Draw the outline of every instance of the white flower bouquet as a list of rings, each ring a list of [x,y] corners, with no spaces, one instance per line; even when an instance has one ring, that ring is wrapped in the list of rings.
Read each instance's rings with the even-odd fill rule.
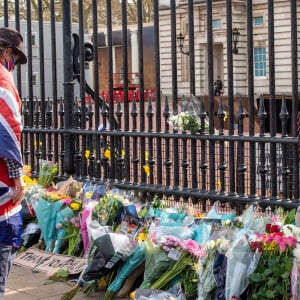
[[[179,129],[183,131],[190,131],[191,133],[195,133],[199,131],[201,127],[201,122],[199,116],[186,112],[182,112],[177,115],[173,114],[169,117],[168,123],[175,129]]]

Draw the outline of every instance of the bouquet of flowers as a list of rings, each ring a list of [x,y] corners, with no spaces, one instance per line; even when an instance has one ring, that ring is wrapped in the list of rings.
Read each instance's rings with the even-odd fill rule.
[[[170,116],[168,121],[170,125],[172,125],[175,130],[179,129],[183,131],[190,131],[191,133],[195,133],[199,131],[201,127],[200,117],[195,114],[190,113],[186,112],[182,112],[177,115],[174,114]]]
[[[51,185],[53,182],[53,180],[58,171],[58,167],[57,164],[54,164],[48,161],[42,160],[40,160],[39,164],[40,166],[38,182],[39,185],[43,187],[47,187]]]
[[[63,240],[67,240],[68,242],[68,248],[65,254],[70,255],[74,255],[76,247],[79,241],[80,235],[80,233],[79,235],[81,224],[80,226],[80,221],[79,217],[72,217],[71,219],[65,218],[64,219],[61,223],[56,223],[56,227],[59,231],[63,233],[61,239]]]
[[[148,238],[146,238],[144,242],[145,248],[145,266],[144,279],[140,287],[144,289],[149,288],[157,280],[168,270],[175,264],[175,261],[168,257],[165,251],[164,251],[157,245]]]
[[[169,118],[168,122],[175,130],[179,129],[183,131],[190,131],[191,133],[195,133],[201,130],[207,132],[209,124],[207,119],[204,120],[204,125],[199,116],[200,116],[201,112],[201,104],[198,98],[192,95],[191,98],[188,99],[184,97],[182,101],[181,108],[181,112],[178,114],[172,114]]]
[[[226,253],[230,246],[230,240],[229,240],[223,238],[219,238],[215,240],[209,240],[205,243],[204,247],[206,255],[200,258],[198,264],[199,262],[199,267],[197,272],[198,276],[198,300],[210,299],[210,298],[214,299],[213,296],[214,292],[216,292],[217,288],[215,277],[217,275],[214,271],[215,263],[215,259],[217,256],[217,251],[222,254]]]
[[[166,236],[160,240],[159,244],[162,249],[167,253],[169,257],[173,258],[176,262],[173,267],[163,274],[157,281],[152,284],[151,289],[156,289],[160,290],[168,286],[169,284],[175,277],[188,271],[189,275],[191,279],[195,278],[196,279],[197,274],[196,272],[197,268],[195,265],[199,259],[205,256],[206,254],[205,250],[198,243],[191,239],[189,239],[182,241],[177,238],[173,236]],[[192,297],[194,296],[194,291],[197,291],[197,281],[193,282],[193,280],[191,280],[190,283],[194,283],[189,290],[185,290],[185,293]],[[191,271],[195,273],[192,276],[190,273]],[[183,281],[183,283],[187,281]]]
[[[249,243],[253,251],[257,251],[261,253],[260,259],[254,272],[249,277],[252,290],[252,299],[281,299],[286,300],[291,299],[291,273],[293,265],[293,250],[296,246],[297,242],[296,238],[292,236],[286,236],[283,232],[275,231],[281,227],[267,226],[271,231],[266,230],[266,234],[256,234],[256,238]]]

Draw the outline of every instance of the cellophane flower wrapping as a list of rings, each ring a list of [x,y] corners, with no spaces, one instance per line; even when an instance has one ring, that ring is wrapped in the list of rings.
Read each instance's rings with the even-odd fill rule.
[[[35,211],[37,219],[41,229],[42,234],[45,244],[45,251],[49,252],[53,252],[54,246],[56,239],[56,216],[58,211],[60,211],[60,210],[63,205],[62,201],[48,201],[42,198],[40,198],[37,202],[35,207]]]
[[[152,222],[149,228],[149,235],[153,241],[158,241],[165,236],[174,236],[182,240],[186,240],[190,238],[193,238],[194,234],[194,229],[189,225],[191,224],[186,224],[186,221],[189,217],[185,209],[183,208],[177,209],[179,208],[169,208],[162,210],[152,210],[149,215],[154,218],[154,222]]]
[[[88,206],[90,202],[99,201],[100,198],[106,194],[106,185],[95,184],[90,181],[87,181],[83,186],[79,194],[80,194],[80,198],[82,203],[83,203],[83,207],[84,207]]]
[[[71,221],[70,220],[73,218],[75,218],[75,214],[71,208],[67,206],[57,212],[56,217],[56,226],[55,224],[57,231],[56,236],[56,240],[55,245],[53,251],[55,253],[62,253],[61,245],[66,236],[70,234],[70,232],[67,232],[66,225],[66,223]],[[58,225],[60,224],[61,226]]]
[[[116,228],[121,222],[121,215],[123,206],[120,201],[121,195],[118,194],[115,190],[111,190],[106,193],[106,194],[102,196],[96,205],[93,210],[92,217],[93,220],[97,220],[101,226],[112,226],[113,230],[113,232]]]
[[[239,297],[247,287],[249,283],[248,277],[250,270],[253,271],[258,261],[259,257],[257,257],[257,254],[253,253],[250,248],[249,243],[244,235],[242,238],[233,242],[227,253],[227,261],[226,284],[226,299],[231,299],[232,295],[233,296]]]
[[[80,228],[82,240],[83,242],[84,251],[83,256],[85,259],[88,255],[88,253],[90,246],[90,237],[88,231],[88,223],[90,219],[93,209],[97,202],[95,201],[91,201],[91,202],[87,204],[81,212],[81,228]]]
[[[44,160],[40,160],[39,163],[39,173],[38,184],[43,187],[51,186],[53,183],[54,178],[57,174],[58,172],[58,168],[57,164]]]
[[[296,246],[293,251],[294,260],[293,261],[293,267],[291,275],[291,285],[293,300],[298,300],[300,296],[300,246],[299,242],[300,238],[300,227],[294,225],[288,224],[290,225],[284,225],[282,229],[283,232],[287,235],[291,235],[295,237],[298,241],[297,245]]]
[[[190,131],[191,133],[195,133],[199,131],[201,127],[201,124],[199,116],[198,117],[195,113],[189,112],[181,112],[177,115],[172,113],[170,117],[169,116],[168,122],[175,130]]]
[[[212,255],[207,257],[200,260],[199,261],[200,269],[198,275],[199,275],[198,282],[198,300],[204,300],[208,299],[208,296],[215,290],[216,286],[213,275],[213,270],[214,256]]]
[[[140,264],[144,262],[145,258],[145,245],[146,244],[142,243],[136,247],[134,251],[129,257],[124,264],[118,271],[117,275],[108,287],[107,290],[108,291],[116,293],[121,289],[122,285],[126,279]]]
[[[144,241],[145,247],[145,268],[144,279],[140,287],[143,288],[150,288],[153,282],[154,282],[163,274],[172,267],[175,263],[175,261],[169,258],[167,254],[157,245],[153,243],[149,238]]]
[[[166,291],[157,290],[147,289],[138,288],[135,293],[134,300],[164,300],[168,299],[177,300],[186,300],[185,294],[184,293],[181,287],[180,283],[177,283],[168,290]]]
[[[296,259],[296,257],[293,262],[293,266],[291,274],[291,287],[292,299],[294,300],[298,300],[298,294],[300,297],[300,273]]]
[[[133,253],[134,246],[131,242],[128,237],[122,234],[114,233],[103,233],[99,237],[92,241],[91,251],[88,259],[89,263],[82,276],[82,280],[86,282],[96,279],[99,279],[105,275],[110,273],[120,267],[125,260]]]
[[[151,289],[164,289],[170,286],[173,282],[173,280],[180,282],[183,280],[181,275],[188,271],[195,271],[193,268],[194,264],[198,261],[198,259],[205,256],[206,254],[205,250],[195,240],[189,239],[181,241],[181,240],[173,236],[164,236],[159,242],[159,246],[167,253],[169,257],[175,261],[175,264],[168,270],[163,274],[151,285]],[[193,287],[189,286],[189,291],[194,290]],[[195,283],[195,289],[197,285]]]
[[[181,130],[185,132],[189,131],[194,134],[203,129],[203,132],[208,131],[208,126],[209,126],[208,122],[206,118],[202,121],[200,118],[200,102],[198,98],[194,96],[189,97],[191,98],[183,98],[181,106],[181,112],[177,113],[177,112],[172,113],[169,117],[168,122],[175,130]]]

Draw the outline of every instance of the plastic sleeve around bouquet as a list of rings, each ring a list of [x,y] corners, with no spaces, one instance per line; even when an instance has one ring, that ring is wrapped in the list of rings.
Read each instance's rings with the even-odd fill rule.
[[[158,290],[146,289],[138,288],[135,293],[134,300],[160,300],[167,299],[182,300],[186,300],[186,298],[179,282],[172,287],[169,290],[165,291]]]
[[[57,225],[59,223],[63,225],[65,223],[65,219],[67,219],[69,220],[75,217],[75,215],[73,211],[70,207],[66,207],[61,210],[57,212],[56,217],[55,227],[57,228]],[[53,253],[61,253],[61,245],[63,240],[66,235],[66,231],[63,227],[58,229],[57,230],[56,235],[56,240],[55,245],[53,251]]]
[[[215,255],[213,269],[214,278],[216,283],[217,289],[216,288],[214,299],[225,299],[226,279],[227,259],[226,255],[216,250]],[[238,276],[238,274],[235,275]]]
[[[192,228],[187,226],[157,226],[157,228],[155,230],[155,236],[157,241],[158,241],[165,236],[174,236],[181,240],[185,240],[193,238],[194,234],[194,232]],[[151,234],[154,234],[154,231],[151,231]]]
[[[94,200],[93,202],[86,206],[81,213],[81,227],[80,229],[83,243],[84,251],[83,258],[87,257],[90,245],[90,240],[88,232],[88,220],[92,212],[93,208],[93,207],[96,203]]]
[[[82,277],[82,279],[86,282],[91,280],[98,279],[108,274],[114,270],[122,264],[127,257],[131,255],[130,249],[131,245],[129,239],[125,235],[113,233],[107,233],[97,238],[94,242],[93,248],[94,247],[96,248],[94,257],[89,258],[89,263]]]
[[[122,286],[122,285],[126,279],[145,259],[145,247],[144,243],[141,243],[134,251],[132,255],[131,255],[120,269],[118,273],[112,283],[108,286],[107,290],[113,292],[118,292]]]
[[[231,299],[232,296],[240,296],[247,287],[249,283],[248,277],[249,273],[248,269],[250,268],[254,271],[255,267],[251,265],[256,264],[256,258],[254,254],[251,250],[247,240],[244,236],[242,239],[237,240],[233,242],[232,247],[228,249],[227,256],[227,261],[226,284],[226,299]]]
[[[40,168],[39,173],[38,184],[43,187],[45,187],[50,186],[53,182],[54,177],[55,177],[58,172],[58,168],[57,164],[52,163],[45,160],[40,160],[39,162],[39,166]]]
[[[296,259],[294,259],[293,264],[293,266],[291,274],[291,291],[293,299],[299,299],[300,293],[300,272],[298,268]]]
[[[50,202],[45,200],[42,198],[40,198],[37,203],[35,209],[35,211],[39,226],[40,226],[42,234],[46,247],[45,246],[45,251],[52,252],[56,238],[56,218],[57,212],[61,209],[62,205],[63,205],[61,201]]]
[[[209,256],[204,258],[199,261],[199,264],[203,266],[202,267],[200,271],[198,273],[198,300],[203,300],[210,299],[209,296],[213,291],[216,287],[216,285],[213,274],[214,256],[215,255],[211,255]]]
[[[148,288],[157,280],[177,262],[169,258],[166,253],[162,250],[150,240],[146,239],[144,242],[145,246],[145,267],[144,280],[141,285],[141,288]]]

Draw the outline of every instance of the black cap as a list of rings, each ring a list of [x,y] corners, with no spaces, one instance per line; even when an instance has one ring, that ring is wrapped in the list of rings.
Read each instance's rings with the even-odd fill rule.
[[[15,54],[19,56],[17,63],[20,64],[26,64],[27,62],[27,58],[23,51],[19,48],[14,46],[8,46],[8,48],[12,48],[12,49],[14,53]]]
[[[16,63],[22,64],[26,64],[27,62],[27,58],[23,51],[18,47],[21,42],[23,42],[23,39],[21,34],[17,31],[13,29],[5,27],[1,27],[3,28],[0,28],[0,48],[4,49],[11,48],[14,54],[18,56],[19,56],[18,60]]]

